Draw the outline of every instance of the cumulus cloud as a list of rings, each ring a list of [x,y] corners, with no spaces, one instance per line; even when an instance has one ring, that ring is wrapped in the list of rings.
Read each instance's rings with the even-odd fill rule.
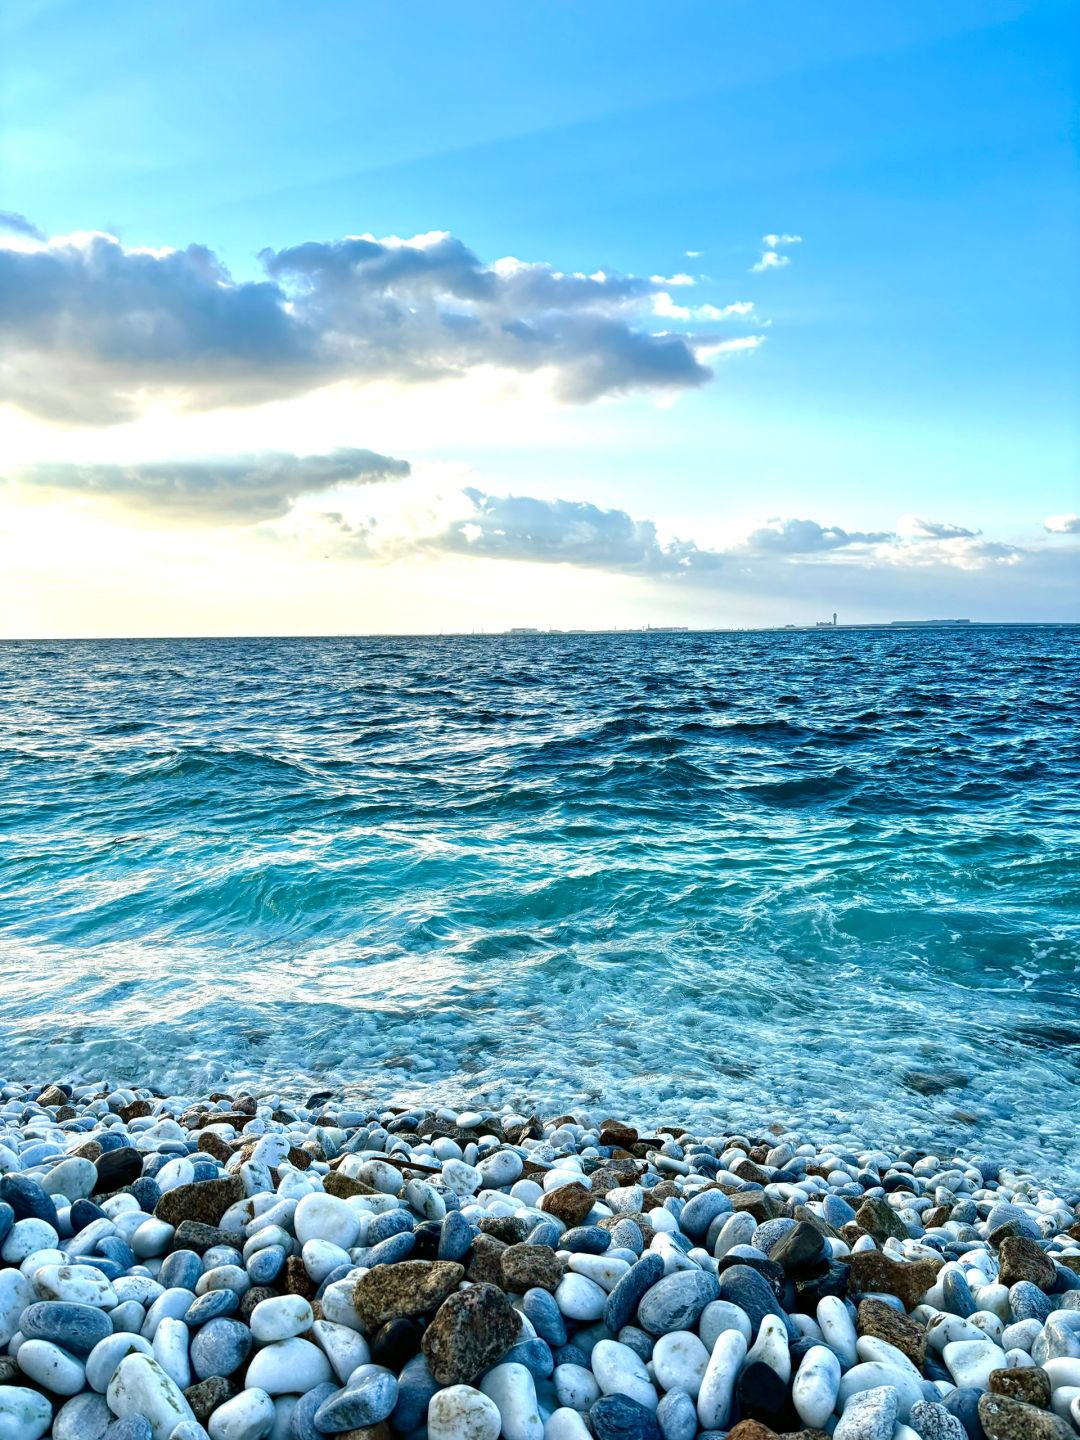
[[[261,251],[262,278],[239,281],[207,246],[156,250],[127,247],[111,235],[89,231],[40,243],[24,236],[0,245],[0,398],[46,418],[99,423],[128,419],[158,400],[190,409],[252,403],[298,394],[339,381],[421,382],[460,377],[479,367],[550,374],[558,397],[578,403],[635,390],[668,392],[704,384],[711,376],[700,351],[718,336],[650,328],[656,297],[693,277],[571,273],[510,257],[487,264],[448,232],[382,240],[367,235]],[[715,323],[730,314],[722,307],[700,307],[686,317]]]
[[[813,520],[772,518],[749,534],[743,543],[745,549],[759,554],[795,555],[819,553],[853,546],[881,544],[894,538],[891,532],[849,532],[837,526],[823,526]]]
[[[1080,515],[1074,514],[1063,514],[1047,517],[1043,522],[1043,527],[1048,534],[1063,534],[1067,535],[1080,534]]]
[[[207,525],[242,525],[282,517],[302,494],[321,493],[349,483],[369,484],[409,476],[410,463],[365,449],[341,448],[324,455],[299,456],[282,451],[238,456],[145,462],[129,465],[109,464],[39,463],[19,473],[20,481],[38,487],[102,498],[167,519]]]
[[[4,210],[0,210],[0,232],[41,242],[46,239],[45,234],[24,215],[18,212]]]
[[[791,586],[794,572],[903,569],[974,571],[1021,561],[1027,553],[1015,546],[972,538],[899,537],[892,532],[847,530],[805,519],[771,519],[740,541],[722,549],[705,547],[692,540],[664,537],[653,520],[635,518],[623,509],[604,509],[586,501],[491,494],[476,487],[460,492],[461,508],[402,532],[369,519],[356,522],[338,513],[322,516],[331,538],[356,558],[390,561],[418,554],[463,556],[493,560],[570,565],[644,577],[707,584],[730,583],[733,576],[772,577],[778,587]]]
[[[1024,560],[1029,553],[1022,548],[1005,542],[984,540],[976,533],[943,539],[928,537],[907,537],[880,549],[877,556],[885,563],[903,566],[948,568],[969,571],[982,570],[992,566],[1013,566]]]
[[[751,268],[752,272],[757,273],[788,266],[791,262],[791,257],[780,252],[787,247],[802,243],[802,237],[796,234],[772,233],[762,237],[763,250],[759,259]]]
[[[424,549],[489,558],[548,563],[563,563],[652,576],[681,575],[713,571],[724,562],[718,553],[678,539],[662,543],[652,520],[636,520],[621,509],[602,509],[588,502],[540,499],[524,496],[493,496],[473,487],[463,491],[473,507],[471,513],[450,523],[440,532],[422,539]]]

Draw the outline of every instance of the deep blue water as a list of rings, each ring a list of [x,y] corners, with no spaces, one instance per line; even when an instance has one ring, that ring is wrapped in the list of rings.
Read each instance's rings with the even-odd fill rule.
[[[394,639],[12,643],[0,647],[0,1077],[105,1078],[191,1090],[238,1077],[291,1088],[343,1084],[359,1094],[589,1106],[648,1120],[663,1117],[759,1127],[778,1118],[813,1132],[994,1149],[1060,1172],[1080,1162],[1080,946],[1080,629]],[[937,1094],[913,1071],[962,1080]]]

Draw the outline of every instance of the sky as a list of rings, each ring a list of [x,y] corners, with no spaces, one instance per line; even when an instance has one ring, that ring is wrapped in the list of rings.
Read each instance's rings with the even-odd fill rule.
[[[1076,144],[1078,11],[1071,4],[989,0],[788,3],[475,3],[464,12],[425,4],[189,0],[184,6],[9,0],[0,13],[0,636],[310,634],[659,625],[730,626],[907,619],[1080,620],[1080,173]]]

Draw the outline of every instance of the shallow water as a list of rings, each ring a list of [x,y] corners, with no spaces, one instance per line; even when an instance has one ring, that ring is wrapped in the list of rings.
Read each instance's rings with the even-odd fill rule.
[[[1080,629],[321,640],[14,643],[0,647],[0,1078],[106,1078],[193,1090],[227,1079],[475,1103],[507,1100],[757,1128],[776,1118],[809,1132],[989,1150],[1060,1175],[1080,1167],[1080,1002],[1078,998]],[[935,1094],[915,1072],[926,1072],[958,1082]]]

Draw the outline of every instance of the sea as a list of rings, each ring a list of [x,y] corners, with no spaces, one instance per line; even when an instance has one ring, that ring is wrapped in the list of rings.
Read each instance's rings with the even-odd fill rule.
[[[711,1133],[793,1127],[809,1138],[987,1154],[1058,1179],[1080,1173],[1080,628],[967,627],[954,629],[2,643],[0,655],[0,1081],[88,1080],[189,1094],[242,1086],[299,1098],[328,1089],[362,1101],[487,1106],[677,1123]]]

